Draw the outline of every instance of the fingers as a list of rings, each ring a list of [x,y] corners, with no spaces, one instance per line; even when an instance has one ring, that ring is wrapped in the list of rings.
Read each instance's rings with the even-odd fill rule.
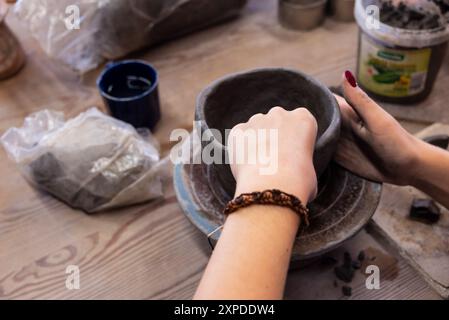
[[[313,149],[318,131],[318,125],[316,119],[308,109],[300,107],[290,111],[278,106],[277,106],[270,109],[267,114],[258,113],[254,115],[246,122],[236,125],[231,131],[231,133],[235,133],[237,129],[266,129],[270,128],[279,129],[279,133],[284,136],[283,139],[290,139],[292,135],[296,135],[300,132],[308,132],[300,137],[307,140],[307,144]]]
[[[343,88],[344,97],[349,104],[354,110],[364,123],[365,126],[369,129],[376,126],[377,122],[385,117],[390,115],[385,111],[364,92],[357,84],[355,80],[350,71],[346,71],[343,76],[343,82],[342,86]]]
[[[371,180],[376,181],[385,181],[385,177],[383,175],[375,166],[372,161],[363,151],[354,140],[352,137],[344,136],[340,138],[338,146],[334,156],[334,160],[340,165],[349,170],[359,175]]]
[[[336,94],[334,94],[335,97],[340,108],[341,113],[343,120],[345,124],[354,122],[355,123],[356,123],[362,120],[360,118],[357,114],[344,98]]]
[[[317,123],[315,118],[312,114],[307,108],[301,107],[295,109],[290,111],[283,108],[279,106],[275,106],[270,109],[267,114],[259,113],[252,115],[246,123],[264,119],[268,120],[272,117],[291,115],[295,117],[298,120],[304,120],[308,122],[317,129]]]
[[[362,120],[359,116],[343,97],[334,94],[335,97],[339,105],[341,111],[342,121],[342,134],[344,131],[353,132],[357,135],[362,137],[366,134],[366,130],[364,124]]]

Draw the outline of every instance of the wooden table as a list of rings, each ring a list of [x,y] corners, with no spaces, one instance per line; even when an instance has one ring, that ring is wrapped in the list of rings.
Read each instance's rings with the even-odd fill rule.
[[[158,299],[191,298],[211,252],[204,236],[189,223],[178,205],[171,183],[167,183],[165,200],[114,211],[90,215],[72,209],[48,195],[35,190],[26,183],[19,171],[2,149],[0,153],[0,299],[47,298],[99,298]],[[354,69],[357,40],[357,29],[354,23],[338,23],[328,18],[322,28],[306,33],[286,31],[277,24],[275,0],[258,1],[252,0],[240,19],[203,31],[132,56],[150,61],[160,71],[160,93],[163,117],[155,133],[165,153],[170,149],[169,134],[173,128],[191,128],[196,94],[211,81],[228,73],[263,66],[283,66],[301,69],[329,85],[338,84],[343,69]],[[82,77],[64,71],[46,57],[27,31],[10,15],[7,21],[21,41],[28,57],[27,65],[16,77],[0,83],[0,134],[12,126],[18,126],[29,113],[45,108],[63,110],[69,118],[93,105],[103,107],[94,82],[100,68]],[[334,253],[338,258],[346,249],[355,254],[361,249],[373,250],[385,258],[381,269],[385,276],[380,290],[366,290],[364,274],[358,273],[352,284],[354,298],[438,298],[434,291],[390,248],[381,244],[370,234],[364,231]],[[285,295],[287,299],[310,298],[342,298],[341,283],[334,284],[333,267],[315,264],[290,272]],[[81,285],[80,290],[68,290],[65,285],[67,265],[76,265],[80,267]],[[449,93],[440,82],[435,89],[437,97],[431,104],[438,106],[440,101],[448,101]],[[416,131],[430,121],[404,122],[409,130]],[[446,65],[440,77],[447,82],[449,72]]]

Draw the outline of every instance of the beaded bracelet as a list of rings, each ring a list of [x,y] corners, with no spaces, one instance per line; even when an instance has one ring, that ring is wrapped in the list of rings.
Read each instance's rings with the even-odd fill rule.
[[[300,218],[305,224],[307,226],[309,225],[308,214],[308,210],[301,202],[296,196],[283,192],[277,189],[271,189],[260,192],[244,193],[233,199],[234,200],[229,201],[224,210],[224,214],[228,215],[236,211],[241,208],[250,206],[254,204],[269,205],[275,205],[289,208],[296,212]]]

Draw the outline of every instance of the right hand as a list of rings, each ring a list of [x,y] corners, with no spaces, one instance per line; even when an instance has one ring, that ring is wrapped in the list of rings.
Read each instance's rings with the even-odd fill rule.
[[[336,95],[342,114],[342,135],[337,150],[335,159],[340,165],[357,174],[373,181],[384,182],[400,185],[408,185],[412,183],[417,165],[419,153],[419,147],[423,142],[407,132],[394,118],[376,103],[361,89],[357,85],[353,87],[348,81],[347,77],[343,74],[343,90],[345,99]]]
[[[313,115],[305,108],[298,108],[290,112],[280,107],[274,107],[266,114],[255,114],[247,122],[236,125],[229,133],[228,144],[230,159],[234,160],[238,153],[248,153],[248,157],[252,156],[256,159],[255,163],[231,161],[231,169],[237,183],[236,190],[236,196],[242,193],[257,191],[262,191],[266,189],[278,189],[296,196],[305,204],[315,198],[317,187],[317,179],[312,161],[317,131],[317,123]],[[237,138],[245,136],[244,132],[259,131],[273,129],[277,132],[277,137],[271,137],[268,131],[263,135],[256,135],[256,141],[249,141]],[[257,150],[262,145],[266,145],[267,155],[272,170],[263,174],[261,168],[266,167],[268,163],[262,163],[257,154]],[[251,143],[256,144],[251,147]]]

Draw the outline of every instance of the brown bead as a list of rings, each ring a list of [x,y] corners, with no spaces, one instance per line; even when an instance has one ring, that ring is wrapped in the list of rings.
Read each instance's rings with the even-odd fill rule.
[[[309,224],[308,217],[308,210],[301,202],[296,196],[286,193],[276,189],[271,190],[265,190],[261,192],[254,192],[241,194],[241,195],[228,202],[224,210],[224,214],[227,215],[232,213],[236,211],[240,208],[249,206],[253,204],[263,204],[276,205],[290,208],[291,209],[298,214],[301,220],[306,226]]]

